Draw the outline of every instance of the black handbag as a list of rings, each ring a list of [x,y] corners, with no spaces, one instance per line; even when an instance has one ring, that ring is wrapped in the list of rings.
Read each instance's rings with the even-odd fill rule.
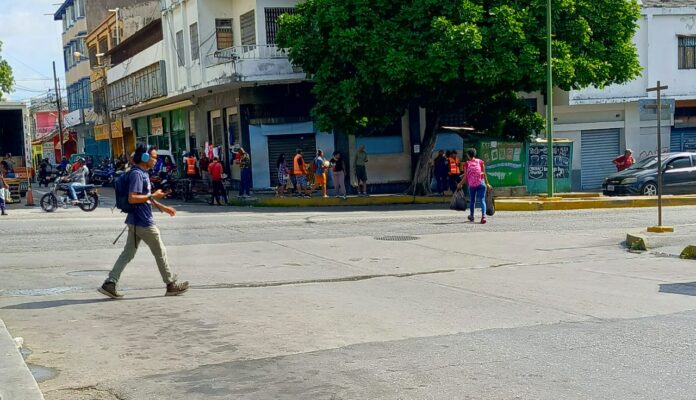
[[[495,200],[494,196],[493,189],[490,189],[486,191],[485,202],[486,200],[486,215],[491,216],[495,215]]]
[[[467,211],[467,201],[463,190],[460,189],[455,191],[452,197],[450,204],[450,209],[457,211]]]

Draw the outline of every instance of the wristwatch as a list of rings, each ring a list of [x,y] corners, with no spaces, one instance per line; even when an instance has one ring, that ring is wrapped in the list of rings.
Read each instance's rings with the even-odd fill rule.
[[[152,202],[153,198],[152,194],[149,194],[148,199],[150,202],[151,200]]]

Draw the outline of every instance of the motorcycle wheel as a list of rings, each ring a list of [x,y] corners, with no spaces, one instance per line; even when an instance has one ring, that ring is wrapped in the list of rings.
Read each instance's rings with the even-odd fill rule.
[[[52,193],[45,193],[40,200],[40,205],[42,209],[46,212],[52,212],[56,210],[58,206],[58,202],[56,196]]]
[[[79,207],[84,211],[86,212],[90,212],[96,209],[98,205],[99,201],[99,196],[95,193],[87,193],[86,196],[87,201],[88,199],[88,203],[82,203],[84,202],[79,203]]]

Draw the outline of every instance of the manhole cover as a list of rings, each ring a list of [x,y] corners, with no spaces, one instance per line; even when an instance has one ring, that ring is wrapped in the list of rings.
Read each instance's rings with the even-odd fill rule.
[[[420,238],[413,236],[383,236],[379,237],[375,237],[375,240],[390,241],[408,241],[417,240]]]
[[[104,274],[109,272],[109,270],[81,270],[79,271],[72,271],[67,273],[67,275],[72,276],[103,276]]]

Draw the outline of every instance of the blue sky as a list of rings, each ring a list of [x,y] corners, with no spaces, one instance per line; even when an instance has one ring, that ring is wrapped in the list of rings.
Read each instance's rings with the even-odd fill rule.
[[[15,81],[15,91],[5,96],[8,100],[18,101],[45,94],[48,88],[53,88],[52,60],[56,62],[56,72],[64,90],[64,70],[62,56],[61,25],[50,16],[46,14],[55,12],[59,6],[60,0],[0,0],[0,39],[3,43],[1,57],[9,62],[12,68]]]

